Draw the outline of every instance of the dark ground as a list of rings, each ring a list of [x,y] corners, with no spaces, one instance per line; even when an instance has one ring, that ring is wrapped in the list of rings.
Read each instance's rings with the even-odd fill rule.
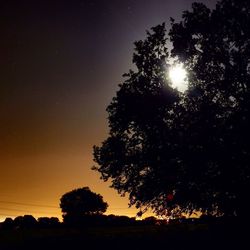
[[[191,224],[181,224],[177,225],[152,226],[138,225],[134,226],[92,227],[78,229],[68,228],[44,229],[32,229],[0,230],[0,250],[21,249],[71,249],[122,249],[155,249],[186,250],[191,249],[196,250],[233,249],[239,250],[244,249],[249,249],[248,238],[250,236],[248,228],[242,226],[230,224],[223,225]]]

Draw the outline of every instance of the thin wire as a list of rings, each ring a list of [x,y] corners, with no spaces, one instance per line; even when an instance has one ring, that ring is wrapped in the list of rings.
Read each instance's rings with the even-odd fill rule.
[[[31,203],[24,203],[20,202],[6,201],[0,200],[0,203],[11,204],[26,206],[43,207],[56,209],[60,209],[60,207],[48,205],[43,205]],[[112,208],[108,208],[108,211],[122,210],[126,210],[130,211],[125,213],[127,214],[129,213],[133,214],[135,213],[130,210],[130,208],[114,207]],[[27,210],[15,209],[1,208],[5,210],[17,211],[24,212],[28,212]],[[135,210],[137,209],[133,208],[131,209],[135,209]]]
[[[11,201],[4,201],[0,200],[0,203],[5,203],[12,204],[30,206],[43,207],[47,207],[60,209],[60,207],[48,205],[43,205],[28,203],[15,202]],[[109,208],[109,210],[122,210],[131,209],[129,208],[113,207],[114,208]]]
[[[0,216],[11,216],[9,217],[19,216],[17,215],[13,215],[2,213],[1,212]]]
[[[56,206],[46,205],[35,204],[27,203],[16,202],[8,201],[4,201],[0,200],[0,203],[4,203],[11,204],[20,205],[29,206],[42,207],[57,208],[57,209],[60,208]]]
[[[8,208],[0,207],[0,210],[15,211],[19,212],[23,212],[38,213],[44,213],[48,214],[46,213],[53,214],[57,214],[59,213],[52,212],[48,212],[42,211],[44,212],[32,211],[20,209],[16,209]]]

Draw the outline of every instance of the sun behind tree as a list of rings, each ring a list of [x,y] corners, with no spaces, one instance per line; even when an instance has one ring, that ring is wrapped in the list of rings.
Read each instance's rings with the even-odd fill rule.
[[[183,64],[175,64],[170,68],[168,73],[172,83],[172,87],[175,88],[180,91],[183,92],[187,90],[187,71],[184,69]]]

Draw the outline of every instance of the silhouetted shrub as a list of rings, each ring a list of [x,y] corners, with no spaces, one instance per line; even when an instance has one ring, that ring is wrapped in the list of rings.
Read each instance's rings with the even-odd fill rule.
[[[0,227],[3,229],[13,229],[14,227],[14,222],[12,218],[6,218],[4,222],[1,223],[2,226]]]
[[[143,224],[146,225],[156,225],[158,220],[156,220],[158,219],[153,216],[148,216],[150,217],[146,217],[143,221]]]
[[[114,226],[131,226],[136,224],[136,221],[134,217],[131,218],[127,216],[120,216],[112,215],[108,215],[107,218],[107,225]]]
[[[19,216],[14,219],[14,226],[16,229],[23,228],[35,228],[37,226],[37,222],[35,218],[31,215],[25,215],[23,216]]]
[[[60,223],[58,218],[56,217],[42,217],[38,218],[38,223],[39,227],[44,228],[55,228],[60,226]]]

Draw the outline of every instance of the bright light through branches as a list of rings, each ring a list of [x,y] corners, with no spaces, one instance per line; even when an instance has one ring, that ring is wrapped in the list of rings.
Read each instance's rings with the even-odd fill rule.
[[[182,64],[174,64],[169,70],[169,76],[172,83],[172,87],[175,88],[177,88],[179,91],[184,92],[187,88],[187,71],[184,69]]]

